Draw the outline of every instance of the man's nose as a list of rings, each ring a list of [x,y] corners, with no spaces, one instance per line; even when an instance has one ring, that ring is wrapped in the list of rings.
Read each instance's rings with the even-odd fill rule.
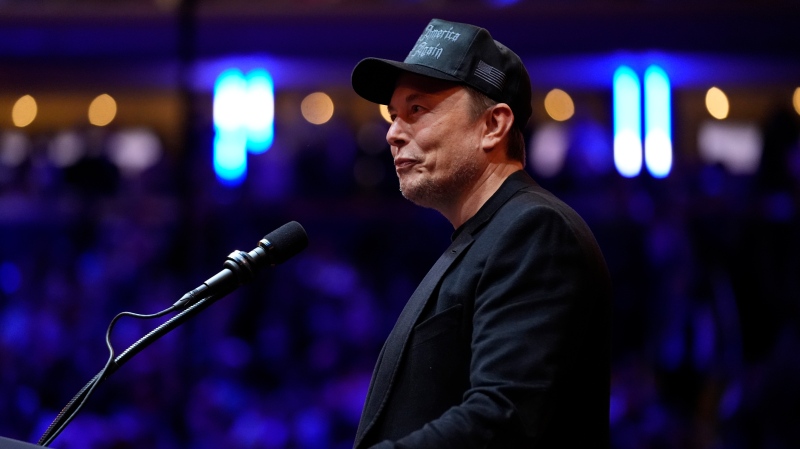
[[[392,122],[388,130],[386,135],[386,139],[389,144],[392,148],[400,147],[404,145],[407,140],[406,133],[404,129],[404,125],[401,119],[395,118]]]

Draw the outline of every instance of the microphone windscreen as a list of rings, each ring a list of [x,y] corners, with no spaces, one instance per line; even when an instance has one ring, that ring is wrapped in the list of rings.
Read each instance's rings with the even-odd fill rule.
[[[269,249],[269,253],[272,264],[280,264],[294,256],[307,247],[308,243],[308,238],[305,230],[297,221],[287,223],[271,232],[264,237],[270,244]]]

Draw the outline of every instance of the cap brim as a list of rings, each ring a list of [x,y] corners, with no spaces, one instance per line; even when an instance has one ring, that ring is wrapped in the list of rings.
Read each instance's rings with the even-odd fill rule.
[[[351,77],[352,86],[355,92],[368,101],[384,105],[389,103],[395,89],[397,80],[401,73],[408,72],[439,79],[456,82],[461,82],[458,78],[432,68],[425,66],[377,58],[366,58],[359,62],[353,70]]]

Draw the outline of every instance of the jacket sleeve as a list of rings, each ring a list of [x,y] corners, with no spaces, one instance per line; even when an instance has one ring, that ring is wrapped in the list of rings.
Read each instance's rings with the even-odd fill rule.
[[[488,246],[474,246],[470,251],[483,250],[486,255],[477,255],[485,261],[475,291],[471,338],[470,387],[464,395],[462,403],[447,410],[443,415],[397,441],[384,441],[372,447],[381,449],[398,448],[447,448],[526,447],[537,441],[551,421],[562,387],[562,377],[570,377],[576,352],[581,350],[579,342],[584,320],[590,319],[587,306],[592,301],[590,291],[586,289],[589,259],[582,236],[567,216],[552,207],[538,206],[519,211],[513,219],[506,220],[501,235],[487,236],[492,243]],[[493,232],[491,225],[482,232]]]

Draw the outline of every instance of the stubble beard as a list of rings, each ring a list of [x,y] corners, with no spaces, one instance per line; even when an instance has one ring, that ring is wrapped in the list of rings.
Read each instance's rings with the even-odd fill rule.
[[[400,178],[400,190],[403,196],[410,201],[422,207],[431,208],[442,212],[455,207],[469,189],[473,186],[480,174],[481,168],[475,160],[465,157],[454,161],[452,168],[447,176],[436,178],[425,176],[405,182]]]

